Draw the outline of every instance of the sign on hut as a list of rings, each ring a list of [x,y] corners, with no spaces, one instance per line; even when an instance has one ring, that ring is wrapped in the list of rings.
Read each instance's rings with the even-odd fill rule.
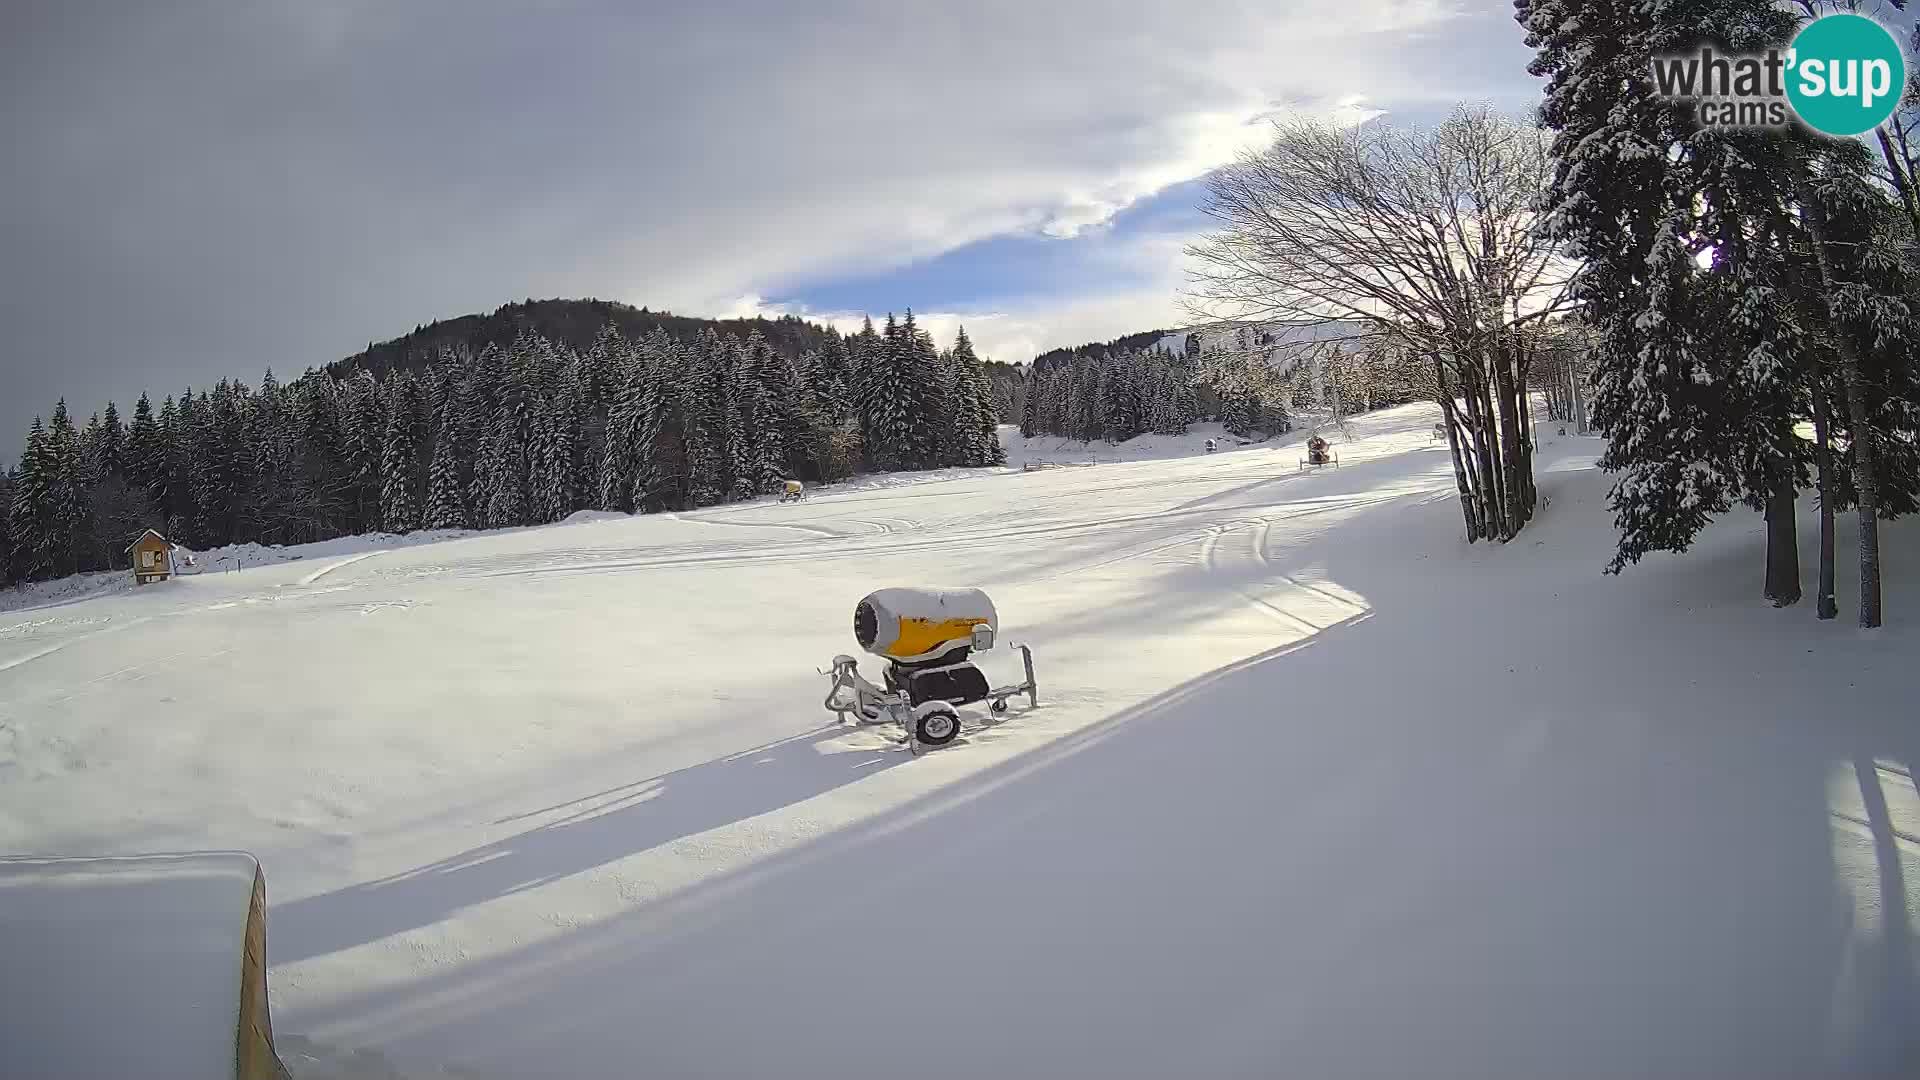
[[[147,529],[128,549],[136,585],[166,580],[172,573],[171,545],[167,539],[152,529]]]

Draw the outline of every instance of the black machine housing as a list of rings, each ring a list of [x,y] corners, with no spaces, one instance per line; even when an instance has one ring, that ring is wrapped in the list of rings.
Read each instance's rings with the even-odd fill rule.
[[[890,661],[884,672],[884,684],[889,691],[905,691],[911,704],[915,706],[931,701],[943,701],[957,706],[986,700],[991,688],[984,673],[967,659],[971,650],[963,644],[937,657],[917,662]]]

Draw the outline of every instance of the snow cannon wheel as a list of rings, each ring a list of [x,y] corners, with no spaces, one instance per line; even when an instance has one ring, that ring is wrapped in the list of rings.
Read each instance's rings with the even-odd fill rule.
[[[995,698],[990,705],[990,711],[996,715],[1004,715],[1008,710],[1009,707],[1005,698]]]
[[[943,706],[924,709],[915,717],[915,737],[920,743],[930,746],[942,746],[952,742],[960,734],[960,719],[957,712],[949,706]]]

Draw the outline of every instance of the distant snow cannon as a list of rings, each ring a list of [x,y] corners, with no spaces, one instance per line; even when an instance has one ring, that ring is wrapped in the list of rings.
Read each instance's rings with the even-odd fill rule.
[[[1022,654],[1026,681],[998,688],[991,687],[984,673],[968,659],[972,652],[992,649],[999,631],[998,614],[990,598],[978,588],[886,588],[868,594],[856,605],[853,621],[854,637],[863,650],[886,661],[883,689],[860,676],[855,658],[843,654],[834,658],[830,672],[834,679],[824,705],[844,722],[850,714],[870,723],[889,719],[900,725],[911,748],[945,745],[958,736],[961,725],[956,706],[987,701],[995,717],[1007,712],[1007,699],[1023,693],[1037,706],[1037,691],[1030,648],[1013,644]]]

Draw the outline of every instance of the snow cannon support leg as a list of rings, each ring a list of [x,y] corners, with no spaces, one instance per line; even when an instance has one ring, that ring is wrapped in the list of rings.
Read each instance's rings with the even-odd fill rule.
[[[1025,681],[1019,684],[1000,687],[989,691],[987,697],[991,712],[996,716],[1003,716],[1007,710],[1007,699],[1023,693],[1029,697],[1029,708],[1037,706],[1037,682],[1035,676],[1031,649],[1028,645],[1013,643],[1012,647],[1020,650],[1023,660]]]

